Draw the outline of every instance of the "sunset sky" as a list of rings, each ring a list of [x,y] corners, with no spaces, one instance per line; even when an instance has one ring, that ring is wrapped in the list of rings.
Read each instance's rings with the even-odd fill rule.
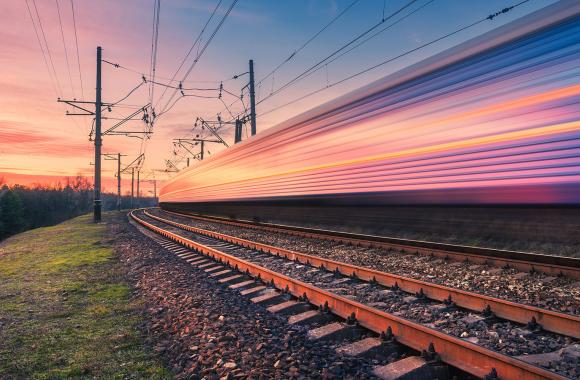
[[[103,58],[131,70],[103,64],[103,102],[116,102],[142,81],[141,76],[150,71],[154,0],[132,0],[124,1],[52,0],[10,0],[2,2],[0,18],[0,175],[9,183],[52,183],[64,177],[79,174],[92,177],[93,148],[88,139],[91,122],[90,116],[66,116],[65,112],[72,109],[56,102],[56,98],[94,100],[96,45],[103,46]],[[504,15],[361,76],[265,115],[260,115],[301,96],[489,15],[513,3],[499,0],[475,1],[418,0],[407,8],[404,12],[418,11],[401,22],[297,84],[258,105],[258,133],[295,115],[461,42],[553,3],[553,1],[533,0]],[[254,59],[257,82],[269,73],[333,18],[352,4],[353,0],[297,0],[293,1],[239,0],[183,85],[190,87],[217,88],[222,80],[225,89],[237,95],[247,82],[247,75],[233,81],[232,76],[247,71],[248,59]],[[145,150],[144,178],[167,179],[165,159],[177,159],[180,169],[186,163],[173,154],[172,138],[191,137],[193,124],[197,116],[213,121],[220,110],[224,119],[230,116],[220,100],[189,97],[182,99],[156,122],[151,139],[142,146],[139,139],[120,136],[103,136],[103,153],[125,153],[125,165]],[[257,87],[258,101],[343,45],[407,3],[399,0],[360,0],[291,60]],[[156,76],[159,82],[168,83],[218,2],[213,1],[161,0]],[[149,101],[149,85],[143,85],[122,103],[130,108],[120,107],[104,114],[103,131],[122,118]],[[103,161],[104,190],[114,191],[116,161]],[[233,0],[223,0],[202,39],[202,47]],[[224,92],[223,99],[235,114],[243,109],[242,103]],[[137,119],[122,126],[122,130],[141,130],[144,124]],[[74,4],[80,65],[77,59],[71,4]],[[30,16],[29,9],[38,29],[39,37],[47,58],[48,68]],[[164,88],[156,85],[152,102],[156,105]],[[191,55],[176,78],[181,79],[193,60]],[[233,130],[223,129],[223,137],[231,143]],[[214,97],[218,91],[202,91],[195,94]],[[212,154],[224,147],[213,144],[207,147]],[[156,109],[162,108],[170,94],[168,90]],[[51,80],[53,64],[56,78]]]

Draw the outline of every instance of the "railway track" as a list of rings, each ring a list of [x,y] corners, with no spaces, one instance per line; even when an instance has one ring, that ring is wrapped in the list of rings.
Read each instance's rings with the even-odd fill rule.
[[[230,243],[275,255],[301,263],[339,273],[366,281],[371,281],[389,287],[396,287],[409,294],[420,294],[429,299],[454,304],[462,308],[477,312],[487,311],[500,318],[524,324],[528,323],[534,320],[545,330],[570,336],[580,339],[580,317],[550,311],[531,306],[511,302],[496,298],[417,280],[314,256],[292,251],[286,249],[239,238],[194,227],[156,216],[144,210],[144,214],[151,218],[184,230],[211,237]]]
[[[312,238],[360,247],[396,250],[403,252],[411,252],[458,262],[468,261],[472,263],[514,268],[523,272],[532,272],[537,271],[553,276],[566,276],[580,281],[580,259],[569,257],[484,248],[396,238],[352,233],[294,226],[249,221],[233,220],[215,216],[176,213],[171,211],[164,211],[170,214],[203,221],[216,222],[229,225],[269,232],[281,233],[306,238]]]
[[[491,265],[474,264],[470,262],[452,262],[432,256],[386,249],[357,247],[351,245],[305,237],[300,237],[272,231],[265,231],[196,219],[176,214],[170,214],[157,209],[149,209],[150,212],[167,219],[172,219],[188,225],[249,240],[298,252],[308,253],[312,256],[323,258],[360,267],[388,273],[415,280],[437,284],[448,287],[485,295],[517,303],[521,303],[566,314],[580,315],[580,282],[572,278],[562,276],[556,277],[537,272],[521,272],[513,268],[497,268]]]
[[[221,262],[214,273],[234,280],[242,277],[231,268],[263,281],[280,290],[351,321],[356,320],[358,324],[376,333],[390,331],[399,343],[419,351],[434,347],[443,362],[477,377],[483,377],[497,373],[500,378],[538,379],[543,378],[561,379],[570,374],[560,368],[560,373],[552,372],[509,355],[509,350],[497,350],[484,339],[478,344],[474,344],[472,339],[462,339],[456,332],[467,327],[487,335],[487,324],[524,334],[539,334],[553,346],[563,350],[564,341],[569,346],[578,336],[580,321],[577,317],[517,304],[408,279],[294,252],[193,227],[155,216],[145,211],[131,212],[132,218],[151,230],[182,245]],[[426,313],[445,315],[449,323],[437,326],[425,322],[422,318]],[[539,325],[552,332],[534,332],[505,321],[530,322],[529,329],[539,330]],[[385,312],[387,302],[399,310]],[[480,313],[473,314],[467,310],[475,310]],[[410,297],[409,292],[416,294]]]

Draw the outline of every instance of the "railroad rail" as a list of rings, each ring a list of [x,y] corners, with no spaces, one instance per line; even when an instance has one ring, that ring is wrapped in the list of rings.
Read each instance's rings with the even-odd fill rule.
[[[455,261],[467,261],[479,264],[485,264],[500,267],[511,267],[523,272],[531,272],[536,271],[555,276],[565,276],[576,279],[580,279],[580,259],[569,257],[514,251],[423,241],[345,232],[269,223],[240,220],[233,220],[222,217],[181,213],[164,210],[164,212],[184,217],[265,231],[274,232],[309,238],[331,241],[361,247],[409,251]]]
[[[258,265],[189,239],[148,222],[141,218],[133,211],[129,215],[143,226],[171,240],[248,274],[269,283],[279,289],[306,300],[315,306],[328,304],[331,312],[343,318],[354,316],[361,326],[377,333],[385,332],[390,328],[398,342],[419,351],[423,350],[431,344],[434,345],[443,362],[481,378],[492,372],[496,371],[499,378],[538,379],[566,379],[563,376],[517,359],[485,348],[400,317],[379,310],[273,271]]]
[[[144,214],[153,219],[184,230],[211,237],[235,244],[286,258],[292,260],[333,271],[337,271],[347,276],[355,276],[362,280],[373,281],[389,287],[398,286],[401,290],[413,294],[422,293],[428,298],[438,301],[451,301],[460,307],[478,312],[487,308],[500,318],[524,324],[530,322],[533,318],[545,330],[580,339],[580,318],[569,314],[560,313],[531,306],[512,302],[471,292],[366,268],[293,251],[282,248],[256,242],[183,224],[156,216],[145,210]]]

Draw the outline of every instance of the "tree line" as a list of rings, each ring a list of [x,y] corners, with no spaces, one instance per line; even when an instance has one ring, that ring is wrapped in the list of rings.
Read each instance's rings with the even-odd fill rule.
[[[79,176],[67,179],[66,183],[49,186],[36,185],[32,187],[17,185],[11,186],[3,185],[0,177],[0,240],[20,232],[35,228],[54,225],[77,216],[93,211],[93,187],[86,177]],[[112,193],[102,193],[102,205],[104,211],[113,210],[117,208],[117,195]],[[156,204],[156,199],[150,198],[140,198],[140,207],[150,206]],[[131,196],[123,196],[121,203],[122,209],[131,208]],[[137,207],[137,199],[134,199],[134,207]]]

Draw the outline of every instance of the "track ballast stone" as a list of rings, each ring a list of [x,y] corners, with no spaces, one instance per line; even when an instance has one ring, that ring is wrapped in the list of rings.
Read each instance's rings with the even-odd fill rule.
[[[257,231],[258,230],[177,216],[158,209],[151,209],[150,212],[158,216],[192,226],[237,237],[341,262],[368,268],[464,290],[541,308],[580,316],[580,282],[564,277],[553,277],[538,273],[531,274],[519,272],[514,269],[503,269],[487,265],[475,265],[471,263],[447,262],[442,259],[434,258],[423,255],[384,249],[356,247],[334,242],[295,236],[282,233]]]
[[[575,339],[543,331],[533,332],[515,323],[497,319],[493,317],[485,318],[483,316],[427,299],[419,295],[415,296],[396,290],[388,289],[381,285],[369,283],[341,275],[337,275],[305,264],[297,263],[274,255],[262,254],[250,248],[245,248],[170,226],[142,215],[152,224],[238,257],[274,271],[316,286],[387,312],[425,325],[443,332],[510,356],[545,354],[572,347],[577,343]],[[569,361],[564,358],[557,358],[544,367],[569,377],[575,377],[578,371],[575,365],[570,366]]]
[[[263,306],[253,304],[245,297],[210,278],[203,270],[194,268],[129,224],[112,226],[113,232],[117,237],[117,247],[122,261],[127,265],[135,290],[135,295],[144,301],[147,310],[146,323],[143,327],[147,335],[147,342],[163,357],[178,379],[270,379],[274,378],[319,379],[364,379],[373,378],[372,367],[378,363],[368,360],[338,355],[335,351],[336,342],[311,342],[306,337],[307,327],[289,325],[286,317],[268,312]]]

